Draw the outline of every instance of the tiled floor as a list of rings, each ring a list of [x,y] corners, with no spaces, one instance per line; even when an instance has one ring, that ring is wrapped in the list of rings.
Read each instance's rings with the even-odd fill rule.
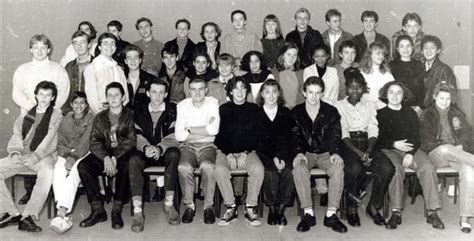
[[[403,223],[397,230],[388,230],[383,227],[376,226],[365,216],[364,209],[360,208],[362,228],[355,228],[349,227],[348,233],[342,234],[336,233],[322,225],[322,218],[325,210],[317,205],[317,225],[306,233],[298,233],[295,228],[299,220],[295,208],[288,208],[287,215],[289,224],[283,227],[266,225],[266,208],[262,227],[257,228],[249,226],[243,218],[243,208],[239,209],[239,220],[226,227],[222,228],[215,225],[207,225],[203,223],[202,210],[202,202],[197,202],[197,214],[193,223],[176,226],[168,225],[163,214],[162,203],[146,203],[145,209],[146,219],[145,231],[138,233],[131,232],[130,227],[129,204],[125,206],[123,212],[125,227],[121,230],[111,230],[110,220],[90,228],[79,228],[78,223],[88,215],[90,209],[85,196],[80,198],[73,215],[74,227],[68,232],[62,235],[58,235],[48,229],[49,221],[46,214],[46,208],[42,213],[39,225],[43,228],[43,232],[34,234],[30,233],[19,232],[16,226],[0,229],[0,241],[19,240],[138,240],[237,240],[267,240],[271,241],[284,240],[365,240],[448,240],[453,241],[474,240],[474,233],[466,234],[460,232],[458,226],[458,213],[459,205],[454,205],[452,199],[443,194],[443,209],[440,214],[446,226],[445,230],[436,230],[426,223],[423,217],[423,199],[419,196],[415,205],[410,205],[407,199],[405,209],[403,213]],[[18,186],[18,197],[23,188]],[[107,205],[106,209],[110,211],[112,205]]]

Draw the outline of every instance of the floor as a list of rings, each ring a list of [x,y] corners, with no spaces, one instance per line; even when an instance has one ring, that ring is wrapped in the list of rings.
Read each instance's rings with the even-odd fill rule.
[[[237,240],[241,241],[248,240],[290,241],[295,240],[301,241],[310,240],[437,240],[474,240],[474,232],[470,234],[463,234],[458,227],[458,216],[459,204],[453,204],[453,199],[449,197],[443,191],[439,194],[443,197],[443,208],[440,213],[446,228],[445,230],[436,230],[426,223],[423,217],[423,199],[419,196],[415,204],[410,206],[408,198],[403,215],[403,223],[396,230],[390,230],[374,225],[364,214],[364,207],[360,208],[362,227],[358,228],[349,227],[348,232],[343,234],[336,233],[322,224],[323,210],[316,201],[317,225],[308,232],[304,233],[296,233],[296,226],[299,220],[294,207],[287,210],[288,226],[270,226],[266,224],[266,214],[269,209],[265,209],[262,227],[250,227],[243,218],[243,208],[239,209],[239,220],[226,227],[219,227],[215,224],[207,225],[203,223],[202,210],[202,201],[197,202],[197,213],[193,223],[174,226],[169,225],[166,221],[163,210],[163,203],[146,203],[145,208],[146,219],[145,230],[140,233],[135,233],[130,230],[130,205],[128,204],[124,207],[123,214],[125,225],[122,230],[112,230],[110,220],[89,228],[78,228],[78,223],[89,215],[90,209],[84,195],[79,199],[72,217],[74,224],[73,228],[65,234],[59,235],[48,229],[49,222],[45,208],[42,213],[38,223],[44,230],[40,233],[27,233],[18,231],[16,226],[0,229],[0,241],[21,240],[86,240],[90,241],[99,240],[221,240]],[[20,180],[17,185],[17,197],[21,197],[23,187]],[[106,210],[111,211],[111,205],[107,204]],[[316,195],[315,200],[319,200]]]

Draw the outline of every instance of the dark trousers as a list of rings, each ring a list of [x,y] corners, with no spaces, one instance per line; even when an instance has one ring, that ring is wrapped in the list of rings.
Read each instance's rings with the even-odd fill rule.
[[[165,183],[165,191],[174,191],[178,182],[178,173],[177,169],[179,162],[180,156],[180,152],[178,148],[174,147],[170,147],[165,151],[164,155],[157,160],[152,159],[145,156],[143,152],[139,151],[135,151],[131,157],[129,163],[129,175],[131,191],[131,196],[142,196],[145,180],[143,171],[146,167],[155,166],[165,166],[165,173],[164,177]]]
[[[24,187],[27,194],[31,194],[36,183],[37,176],[25,176],[24,179]]]
[[[364,184],[367,179],[366,172],[372,172],[371,177],[373,181],[372,191],[369,203],[378,209],[382,208],[384,195],[387,191],[391,180],[395,172],[395,168],[389,159],[380,151],[375,151],[373,155],[373,159],[368,167],[365,167],[357,154],[343,145],[342,152],[342,156],[345,165],[344,170],[344,187],[346,191],[346,207],[357,207],[357,202],[348,196],[351,194],[356,197],[358,197],[361,189],[365,189]],[[360,140],[353,139],[353,144],[359,147],[364,146],[360,144]],[[365,148],[360,149],[365,151]]]
[[[87,196],[90,203],[100,201],[99,195],[99,191],[98,176],[104,172],[104,161],[95,156],[96,155],[91,154],[86,156],[78,165],[78,170],[81,181],[86,191]],[[117,159],[117,167],[116,165],[117,172],[115,176],[115,184],[114,201],[120,201],[125,202],[127,201],[129,185],[129,160],[134,151],[130,151],[121,157]]]
[[[264,179],[263,183],[265,199],[265,204],[268,206],[273,206],[283,204],[287,206],[292,205],[292,195],[295,187],[293,179],[292,170],[286,167],[279,173],[276,168],[265,168],[264,173]]]

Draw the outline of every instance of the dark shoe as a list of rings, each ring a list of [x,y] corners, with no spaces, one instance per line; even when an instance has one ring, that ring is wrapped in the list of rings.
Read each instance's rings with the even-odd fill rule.
[[[111,224],[113,229],[122,229],[124,225],[124,223],[121,214],[121,209],[120,211],[116,210],[113,210],[111,214],[111,216],[112,224]]]
[[[21,215],[13,216],[7,213],[0,219],[0,228],[3,228],[9,226],[17,225],[21,219],[22,217]]]
[[[212,208],[205,208],[204,211],[204,223],[207,224],[211,224],[215,223],[215,219],[216,219],[213,211]]]
[[[305,214],[298,225],[297,226],[297,231],[300,232],[304,232],[308,231],[311,227],[316,225],[316,219],[315,217],[308,214]]]
[[[195,216],[195,211],[191,208],[186,208],[186,209],[182,217],[182,223],[191,223],[193,220],[194,214]]]
[[[202,195],[201,190],[199,192],[195,193],[194,194],[194,199],[198,200],[202,200],[200,201],[204,200],[204,196]]]
[[[257,212],[256,211],[256,207],[248,206],[246,206],[245,209],[245,213],[244,218],[248,221],[250,225],[256,227],[261,226],[261,224],[262,224],[260,220]]]
[[[464,233],[470,233],[471,231],[471,225],[469,223],[459,222],[461,231]]]
[[[320,206],[325,207],[327,207],[328,203],[328,193],[322,193],[324,194],[320,194]]]
[[[235,206],[230,206],[228,207],[227,207],[226,211],[221,219],[217,224],[218,226],[223,227],[227,226],[232,222],[236,220],[237,220],[238,215],[237,212],[237,207]]]
[[[398,224],[399,226],[402,222],[401,215],[399,212],[392,212],[392,214],[390,218],[385,226],[388,229],[396,229],[397,227]]]
[[[18,224],[18,228],[20,231],[35,232],[40,232],[42,231],[41,227],[37,226],[31,216],[29,216],[21,220],[20,220]]]
[[[276,216],[277,224],[280,225],[286,226],[288,222],[287,221],[286,217],[285,216],[285,210],[286,206],[281,204],[279,208]]]
[[[427,216],[426,221],[427,223],[432,224],[432,227],[436,229],[444,229],[445,227],[443,223],[440,219],[439,215],[437,213],[433,213],[433,214]]]
[[[360,219],[360,218],[357,212],[355,213],[349,214],[347,220],[349,225],[353,226],[354,227],[359,227],[361,226]]]
[[[158,202],[162,201],[165,197],[165,191],[164,187],[156,187],[155,190],[154,197],[153,195],[152,202]]]
[[[19,205],[26,205],[30,199],[31,195],[31,193],[26,193],[18,202]]]
[[[386,224],[386,223],[383,217],[382,217],[377,209],[371,205],[368,205],[366,211],[367,216],[371,218],[376,225],[381,226]]]
[[[330,217],[325,216],[324,219],[324,223],[323,221],[324,226],[332,228],[332,230],[340,233],[344,233],[347,232],[347,228],[339,219],[336,214],[334,214]]]
[[[93,226],[98,223],[107,221],[107,213],[104,211],[99,212],[97,211],[92,211],[90,215],[86,219],[81,222],[80,222],[79,226],[84,228]]]
[[[132,223],[131,228],[132,231],[138,233],[144,230],[144,218],[143,213],[139,212],[141,213],[135,213],[132,219]]]
[[[267,223],[270,225],[276,225],[277,223],[278,215],[274,207],[269,208],[269,211],[267,219]]]

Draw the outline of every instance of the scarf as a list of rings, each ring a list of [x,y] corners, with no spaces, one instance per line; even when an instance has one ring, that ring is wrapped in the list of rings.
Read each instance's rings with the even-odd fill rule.
[[[42,141],[47,134],[48,133],[49,125],[53,111],[53,107],[51,104],[46,110],[46,111],[43,117],[37,127],[30,145],[30,151],[35,151],[36,149]],[[23,139],[25,139],[35,121],[35,120],[37,105],[34,107],[25,115],[22,126],[22,135]]]

